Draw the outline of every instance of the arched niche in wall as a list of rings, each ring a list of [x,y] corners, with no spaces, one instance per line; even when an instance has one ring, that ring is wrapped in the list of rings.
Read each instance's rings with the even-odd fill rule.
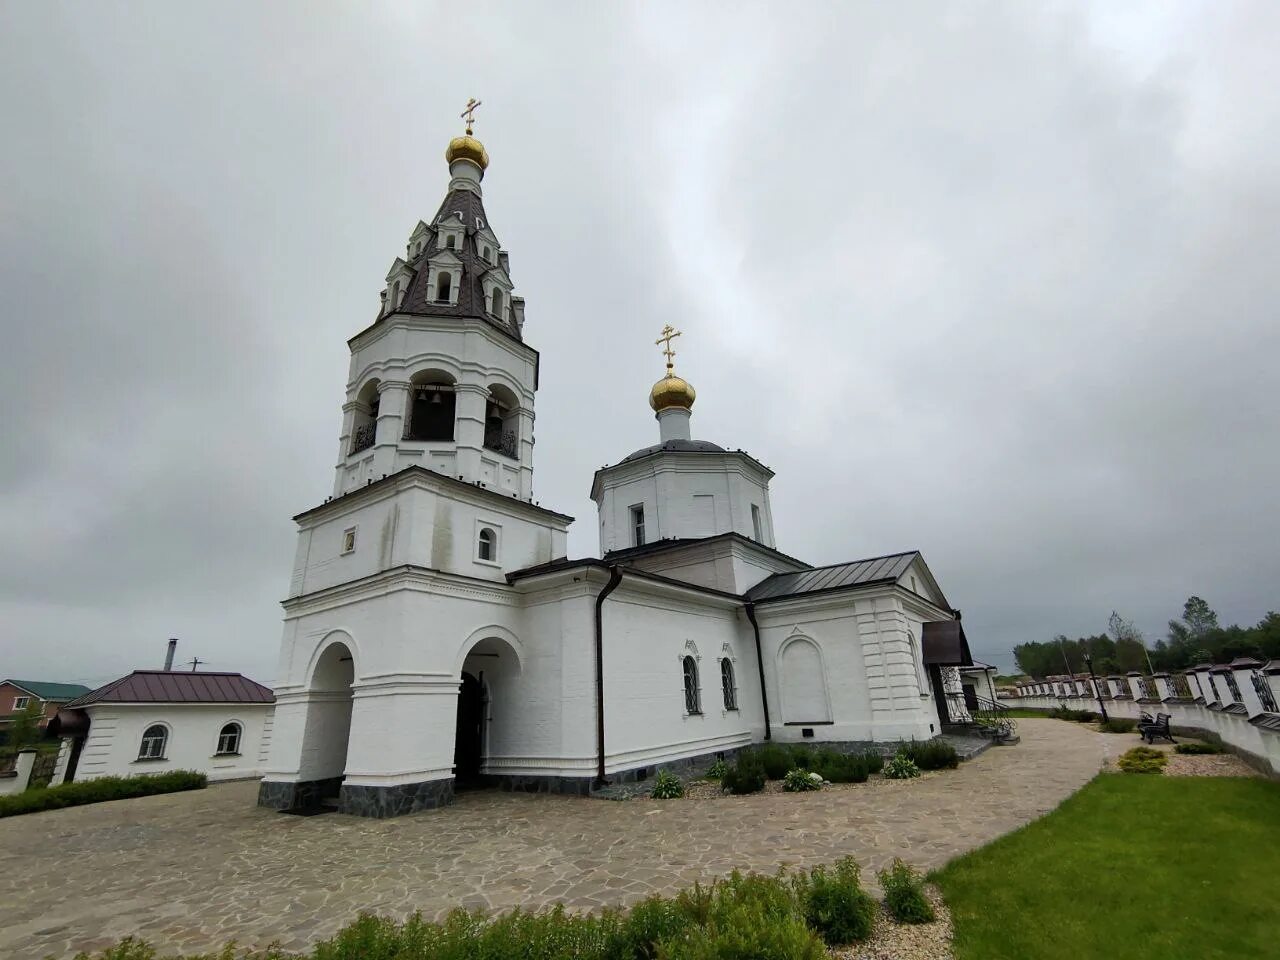
[[[790,637],[783,643],[778,655],[778,667],[784,722],[793,724],[808,723],[830,723],[832,718],[823,659],[819,646],[809,637],[797,634]]]

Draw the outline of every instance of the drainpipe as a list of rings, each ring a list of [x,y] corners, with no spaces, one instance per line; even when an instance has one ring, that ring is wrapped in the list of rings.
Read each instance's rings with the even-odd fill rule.
[[[603,631],[602,610],[605,599],[616,589],[622,578],[621,568],[615,565],[610,567],[610,578],[596,598],[595,607],[595,648],[596,704],[597,772],[595,786],[600,787],[607,785],[605,774],[604,678],[603,663]]]
[[[771,740],[771,729],[760,634],[759,626],[755,614],[755,604],[748,601],[745,605],[746,616],[753,627],[757,657],[762,702],[765,727],[765,740]]]

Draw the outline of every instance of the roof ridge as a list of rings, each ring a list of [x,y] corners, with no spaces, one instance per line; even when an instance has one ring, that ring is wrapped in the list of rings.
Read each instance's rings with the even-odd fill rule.
[[[812,567],[810,572],[855,564],[872,562],[897,557],[905,556],[913,554],[919,554],[920,550],[904,550],[877,556],[861,558],[853,560],[843,561]],[[786,574],[774,574],[770,576],[780,576]]]

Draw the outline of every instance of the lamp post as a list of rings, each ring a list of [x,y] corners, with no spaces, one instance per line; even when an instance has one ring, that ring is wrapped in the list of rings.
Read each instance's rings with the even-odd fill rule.
[[[1104,723],[1108,722],[1108,718],[1105,707],[1092,665],[1092,659],[1087,649],[1084,654],[1084,658],[1098,702],[1102,719]]]

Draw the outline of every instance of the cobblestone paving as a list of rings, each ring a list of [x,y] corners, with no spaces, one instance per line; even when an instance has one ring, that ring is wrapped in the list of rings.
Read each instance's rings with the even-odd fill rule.
[[[189,793],[114,802],[0,820],[0,956],[16,958],[66,957],[136,933],[166,952],[207,951],[232,939],[249,948],[277,940],[288,949],[302,949],[367,910],[404,916],[416,909],[433,918],[456,906],[498,909],[563,902],[579,909],[631,902],[653,892],[669,892],[738,868],[772,872],[780,865],[810,865],[852,854],[870,878],[896,854],[927,870],[1049,811],[1098,772],[1114,738],[1059,720],[1019,720],[1020,745],[990,750],[957,769],[910,781],[874,781],[840,790],[698,800],[609,802],[579,798],[480,793],[463,794],[452,808],[377,822],[335,814],[302,819],[255,808],[257,783],[233,783]]]

